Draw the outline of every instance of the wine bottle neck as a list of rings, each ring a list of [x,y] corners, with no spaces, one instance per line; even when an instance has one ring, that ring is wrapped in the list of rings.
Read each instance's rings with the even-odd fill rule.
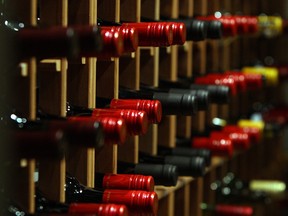
[[[139,161],[145,163],[160,164],[165,164],[165,162],[164,157],[160,156],[154,156],[147,154],[143,152],[139,152]]]
[[[92,202],[98,203],[102,202],[103,194],[103,190],[90,188],[83,185],[75,178],[68,175],[66,175],[66,182],[65,186],[66,198],[67,203],[77,202],[81,202],[90,203],[88,202],[94,203]]]
[[[68,103],[67,102],[67,107],[66,112],[67,116],[77,116],[75,115],[80,116],[80,115],[83,116],[90,116],[92,114],[93,110],[83,107],[72,105]]]
[[[46,199],[41,192],[40,192],[38,188],[36,191],[35,201],[36,205],[36,212],[39,213],[67,213],[69,209],[69,205],[62,203],[60,203]]]

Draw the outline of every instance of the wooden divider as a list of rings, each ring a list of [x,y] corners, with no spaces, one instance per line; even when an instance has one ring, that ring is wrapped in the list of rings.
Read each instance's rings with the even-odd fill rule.
[[[118,94],[117,89],[118,91],[119,73],[119,58],[114,58],[110,60],[98,60],[96,68],[97,73],[96,80],[96,90],[97,96],[109,98],[114,98],[114,97],[118,98]],[[117,145],[111,146],[103,146],[105,147],[96,153],[95,164],[95,170],[101,172],[116,173],[117,169],[116,163],[117,159]],[[98,17],[104,20],[113,21],[119,21],[120,17],[119,1],[115,0],[97,0],[97,13]]]
[[[152,47],[146,48],[142,47],[140,50],[140,56],[141,54],[140,63],[141,67],[140,72],[140,82],[149,86],[158,87],[159,77],[159,47]],[[139,137],[139,150],[155,155],[157,154],[158,134],[158,125],[154,124],[149,127],[147,134]],[[160,20],[160,0],[153,0],[155,1],[147,0],[141,0],[141,16],[147,18],[154,20]]]
[[[182,46],[178,46],[177,54],[178,58],[177,63],[178,61],[177,70],[177,75],[184,76],[182,77],[192,78],[193,70],[193,43],[190,41],[186,41],[186,43]],[[189,138],[191,137],[192,117],[190,116],[178,116],[177,119],[177,136],[179,136]],[[193,17],[193,1],[191,0],[186,0],[184,1],[180,1],[178,2],[179,6],[178,5],[179,11],[179,15],[186,17]]]
[[[133,53],[129,56],[120,57],[119,62],[119,86],[121,86],[136,90],[139,90],[140,84],[140,52],[139,48]],[[141,15],[140,6],[140,0],[136,1],[124,0],[125,1],[120,1],[119,16],[118,20],[123,21],[140,22],[140,13]],[[140,136],[131,136],[123,146],[119,146],[118,151],[118,156],[119,160],[135,163],[139,162],[138,161],[139,137]],[[118,98],[118,94],[116,97]],[[129,77],[129,79],[126,78]]]

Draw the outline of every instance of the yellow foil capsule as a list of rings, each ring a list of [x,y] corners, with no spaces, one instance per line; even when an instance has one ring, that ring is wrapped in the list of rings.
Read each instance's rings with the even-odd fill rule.
[[[278,83],[278,76],[279,72],[277,68],[273,67],[264,67],[261,66],[257,67],[246,67],[242,68],[243,73],[246,74],[260,74],[264,76],[265,77],[267,86],[276,86]]]

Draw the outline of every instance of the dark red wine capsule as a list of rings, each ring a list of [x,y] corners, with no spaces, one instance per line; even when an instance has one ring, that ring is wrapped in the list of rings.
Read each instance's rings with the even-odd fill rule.
[[[135,190],[154,191],[154,180],[152,176],[139,175],[135,174],[106,174],[103,178],[103,188],[108,189],[118,189]]]
[[[104,204],[88,203],[90,204],[84,203],[71,203],[69,207],[69,213],[72,213],[78,215],[83,214],[88,215],[107,216],[128,216],[128,211],[125,205],[108,204]]]
[[[141,111],[145,111],[147,114],[148,119],[150,123],[158,123],[161,121],[162,115],[162,106],[159,100],[148,100],[128,99],[112,99],[110,106],[111,108],[122,109],[133,109]]]
[[[127,135],[127,127],[124,119],[122,118],[117,117],[99,116],[80,116],[78,117],[68,117],[68,120],[75,121],[82,121],[86,120],[87,121],[96,120],[100,122],[103,128],[104,136],[104,142],[108,144],[115,144],[117,143],[122,144],[126,141]]]
[[[229,87],[230,91],[232,95],[236,95],[237,93],[237,89],[236,84],[234,79],[228,76],[224,76],[220,74],[210,74],[202,77],[198,77],[195,79],[195,83],[198,84],[208,84],[223,85]]]
[[[231,139],[230,139],[226,137],[212,137],[214,138],[208,137],[196,137],[192,139],[192,147],[195,148],[205,148],[211,150],[212,154],[214,155],[221,156],[225,156],[232,157],[233,155],[233,151],[234,151]]]
[[[218,137],[222,136],[226,136],[231,139],[233,146],[233,148],[241,150],[246,150],[250,148],[250,142],[248,134],[243,132],[237,131],[214,131],[210,133],[210,136],[213,137],[217,136]]]
[[[131,52],[135,52],[138,46],[138,34],[137,29],[124,24],[120,26],[105,26],[101,27],[101,29],[113,32],[117,32],[122,35],[123,41],[123,53]]]
[[[96,57],[100,58],[104,58],[119,57],[123,53],[124,49],[124,45],[123,38],[122,34],[116,31],[110,31],[105,29],[101,29],[101,34],[103,43],[103,47],[102,51],[97,54]]]
[[[114,203],[116,204],[120,202],[123,204],[124,202],[127,207],[129,211],[141,211],[144,213],[148,213],[153,215],[157,215],[158,207],[158,197],[156,193],[155,192],[151,192],[132,190],[112,190],[106,189],[104,192],[102,201],[105,203]]]
[[[148,128],[148,118],[146,112],[129,109],[93,109],[92,117],[93,116],[97,116],[115,117],[122,118],[124,119],[127,126],[128,133],[132,135],[139,135],[144,134],[147,132]]]
[[[253,208],[250,206],[242,206],[227,204],[228,205],[223,204],[219,204],[215,206],[215,212],[217,216],[252,216],[253,214]]]
[[[173,39],[172,45],[183,45],[185,43],[186,39],[186,27],[184,23],[178,22],[180,23],[174,22],[170,23],[172,24],[173,38]]]
[[[138,45],[141,46],[153,46],[157,47],[164,46],[170,46],[173,42],[173,32],[171,23],[167,22],[141,22],[137,23],[122,23],[128,26],[136,28],[138,32],[138,38],[139,40]]]

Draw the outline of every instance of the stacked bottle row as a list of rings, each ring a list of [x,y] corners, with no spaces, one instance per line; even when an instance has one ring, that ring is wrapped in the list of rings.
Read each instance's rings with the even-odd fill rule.
[[[102,149],[128,146],[130,140],[145,137],[155,125],[165,124],[163,118],[176,116],[195,117],[204,112],[209,113],[212,106],[234,106],[231,102],[248,100],[247,94],[277,86],[280,79],[286,78],[285,69],[270,66],[244,67],[240,70],[231,70],[219,73],[209,73],[191,78],[181,77],[172,80],[160,78],[159,84],[155,85],[139,82],[139,87],[134,88],[121,82],[119,87],[113,97],[94,97],[98,108],[88,108],[71,101],[65,101],[65,117],[61,117],[43,107],[41,102],[37,100],[36,118],[31,120],[16,110],[1,118],[1,125],[12,135],[17,154],[17,160],[23,158],[29,159],[58,161],[65,160],[65,156],[76,148],[85,149],[95,149],[96,153],[106,151]],[[215,156],[231,160],[240,152],[246,152],[258,145],[262,145],[263,134],[276,130],[285,125],[287,118],[280,107],[262,113],[262,121],[254,122],[255,115],[250,115],[251,101],[248,101],[247,110],[238,110],[236,114],[224,113],[224,119],[218,118],[218,114],[211,119],[207,118],[204,132],[187,127],[193,135],[185,137],[177,136],[173,146],[166,146],[159,137],[155,153],[144,151],[138,149],[129,155],[136,154],[137,162],[131,162],[131,159],[115,158],[116,174],[93,171],[95,177],[94,188],[81,185],[76,178],[67,173],[65,187],[65,204],[46,199],[44,193],[36,187],[35,200],[37,214],[61,214],[113,215],[152,215],[163,214],[161,209],[158,214],[158,205],[160,200],[154,190],[154,185],[171,186],[179,186],[179,179],[186,175],[196,179],[205,178]],[[175,47],[189,41],[204,41],[208,39],[222,40],[228,37],[251,35],[270,37],[285,32],[285,21],[280,17],[227,15],[217,12],[212,16],[196,16],[192,18],[182,17],[178,19],[162,16],[157,21],[143,17],[137,22],[124,19],[120,22],[97,20],[98,25],[62,27],[37,28],[23,27],[22,23],[16,25],[9,21],[5,21],[5,34],[7,27],[20,30],[14,33],[9,30],[8,35],[13,33],[19,53],[17,56],[20,60],[35,56],[40,59],[66,57],[73,63],[80,57],[97,57],[100,66],[103,62],[116,61],[110,58],[124,58],[129,61],[135,61],[127,54],[153,47]],[[13,214],[20,214],[15,206],[8,209]],[[227,215],[232,215],[228,207],[222,206]],[[42,86],[38,85],[36,90],[42,93]],[[247,215],[254,211],[247,207]],[[196,208],[204,208],[206,203]],[[41,15],[38,20],[41,27]]]
[[[207,39],[220,39],[229,37],[240,36],[251,34],[269,37],[285,34],[287,30],[287,21],[280,17],[270,16],[226,15],[216,11],[213,16],[197,16],[193,18],[174,19],[170,20],[166,18],[156,21],[146,18],[142,18],[143,22],[128,22],[118,23],[110,21],[97,20],[98,24],[93,26],[83,25],[67,27],[54,26],[41,28],[33,28],[24,24],[6,20],[3,16],[2,30],[12,41],[17,48],[17,52],[20,59],[35,56],[39,58],[53,58],[66,57],[70,58],[83,57],[89,57],[106,58],[119,57],[130,52],[135,52],[138,47],[159,47],[177,45],[182,45],[187,41],[201,41]],[[40,20],[38,25],[41,26]]]

